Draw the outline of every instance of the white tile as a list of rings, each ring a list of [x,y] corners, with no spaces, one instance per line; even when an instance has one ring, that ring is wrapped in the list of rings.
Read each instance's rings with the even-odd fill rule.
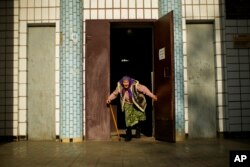
[[[105,13],[105,9],[99,9],[98,12],[98,19],[105,19],[106,17]]]
[[[220,2],[220,0],[213,0],[214,2],[214,4],[219,4]]]
[[[55,54],[58,59],[60,55],[60,50],[59,46],[56,46]]]
[[[34,8],[28,8],[28,20],[34,20],[34,14],[35,16]]]
[[[19,83],[27,83],[27,72],[23,71],[20,71],[19,74]]]
[[[120,0],[114,0],[113,5],[114,8],[120,8],[121,6]]]
[[[210,16],[214,16],[214,5],[207,5],[207,12],[208,14],[206,15]]]
[[[183,56],[183,66],[184,68],[187,67],[187,56]]]
[[[152,2],[152,8],[158,8],[158,4],[159,2],[155,0],[152,0],[151,4]]]
[[[135,10],[137,11],[137,19],[143,19],[144,17],[143,13],[144,13],[143,9],[139,9]]]
[[[185,0],[185,4],[192,4],[192,0]]]
[[[186,55],[187,55],[187,43],[183,43],[183,54]]]
[[[56,96],[56,108],[60,108],[60,97],[58,96]]]
[[[48,0],[42,0],[42,7],[48,7],[49,5]]]
[[[159,17],[159,13],[158,9],[152,9],[152,19],[158,19]]]
[[[55,41],[56,45],[60,45],[60,33],[56,32],[56,36]]]
[[[144,8],[151,8],[151,0],[144,0]]]
[[[151,9],[144,9],[144,19],[151,19],[152,17],[151,13]]]
[[[136,0],[136,7],[139,8],[143,8],[143,0]],[[157,1],[156,1],[157,3],[159,2]]]
[[[27,111],[25,110],[19,110],[19,122],[26,122],[27,120]]]
[[[17,16],[19,15],[19,8],[14,8],[14,15]]]
[[[60,82],[60,72],[59,71],[55,71],[55,82],[58,83]]]
[[[219,17],[220,15],[220,14],[219,10],[220,12],[219,5],[215,5],[214,8],[214,15],[215,17]]]
[[[186,67],[184,70],[184,81],[188,81],[188,73]]]
[[[90,19],[90,10],[84,10],[84,12],[83,16],[84,20],[89,19]]]
[[[34,7],[35,6],[34,1],[35,0],[28,0],[28,7]]]
[[[223,87],[223,81],[217,81],[217,92],[219,93],[223,93],[224,92]]]
[[[28,5],[28,0],[20,0],[20,6],[21,8],[29,6]]]
[[[187,108],[188,108],[188,104],[189,106],[188,101],[188,95],[184,95],[184,107]]]
[[[58,123],[56,123],[56,135],[60,135],[60,124]]]
[[[113,19],[113,10],[111,9],[106,9],[106,18],[104,19]]]
[[[27,37],[26,33],[22,33],[21,35],[20,33],[20,42],[19,40],[20,45],[26,45],[27,41]]]
[[[42,16],[41,18],[42,15],[42,12],[41,8],[35,8],[35,20],[41,20]]]
[[[121,8],[128,8],[128,1],[126,0],[121,0]]]
[[[58,122],[60,121],[60,113],[59,109],[56,109],[55,114],[55,121]]]
[[[129,19],[136,19],[136,10],[134,9],[129,9]]]
[[[91,0],[90,4],[91,6],[91,8],[97,8],[97,0]]]
[[[217,42],[221,42],[222,41],[221,38],[221,30],[215,30],[215,41]]]
[[[207,4],[214,4],[214,0],[207,0]]]
[[[42,19],[45,20],[49,19],[49,12],[48,8],[42,8]]]
[[[56,19],[59,20],[60,18],[60,8],[58,6],[56,9]]]
[[[91,10],[90,13],[91,11],[90,15],[91,19],[97,19],[98,18],[97,15],[97,10]]]
[[[27,69],[27,59],[19,59],[19,70],[22,71],[26,71]]]
[[[122,10],[118,9],[114,9],[113,12],[114,10],[114,14],[113,18],[116,19],[120,19],[121,12],[120,11]]]
[[[42,0],[35,0],[35,7],[41,7],[42,5]]]
[[[28,109],[27,108],[27,103],[26,99],[28,98],[25,97],[19,97],[19,109],[24,110]]]
[[[217,73],[216,77],[217,75],[217,80],[222,80],[223,78],[222,74],[223,72],[223,68],[216,68]]]
[[[224,107],[223,106],[219,106],[218,108],[217,106],[218,113],[218,117],[219,119],[223,119],[224,117]]]
[[[113,0],[106,0],[106,8],[113,8]]]
[[[207,15],[207,6],[205,5],[200,5],[200,15],[206,17],[207,17],[208,13]]]
[[[27,84],[19,84],[19,96],[27,96]]]
[[[49,19],[51,19],[55,20],[56,18],[56,8],[49,8]]]
[[[27,20],[27,8],[21,8],[20,11],[20,20]]]
[[[196,17],[200,17],[200,9],[199,5],[193,5],[193,10],[192,8],[193,12],[193,16]]]
[[[217,55],[216,58],[216,67],[218,67],[222,68],[223,67],[222,60],[222,56],[221,55]]]
[[[129,4],[129,8],[135,8],[135,0],[128,0]]]
[[[218,129],[219,127],[219,132],[224,132],[225,131],[225,127],[224,120],[220,119],[219,121],[219,125]]]
[[[221,53],[222,49],[221,46],[222,48],[221,43],[222,42],[216,42],[215,46],[216,48],[216,54],[221,54],[222,52]]]
[[[193,5],[196,5],[200,4],[199,0],[193,0]]]
[[[188,94],[188,84],[187,83],[189,82],[185,81],[184,82],[184,94]]]
[[[186,9],[184,5],[182,7],[182,17],[184,17],[185,19],[186,13],[185,9]]]
[[[27,31],[27,25],[25,21],[20,21],[20,27],[19,31],[22,33],[26,33]]]
[[[92,0],[84,0],[83,3],[83,8],[90,8],[90,1]]]
[[[26,131],[27,127],[26,128],[26,123],[19,123],[19,135],[21,135],[25,136],[26,135]]]
[[[186,8],[186,15],[187,19],[188,17],[192,17],[193,15],[193,10],[191,5],[187,5]]]
[[[49,7],[55,7],[56,5],[56,1],[54,0],[49,0]]]
[[[128,10],[126,9],[121,9],[121,19],[128,19]]]
[[[105,0],[98,0],[98,8],[100,9],[101,8],[105,8],[106,6],[105,2],[107,1]]]

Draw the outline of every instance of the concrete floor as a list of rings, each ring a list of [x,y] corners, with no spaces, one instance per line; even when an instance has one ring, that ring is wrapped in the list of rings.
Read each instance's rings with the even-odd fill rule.
[[[0,167],[11,167],[15,166],[22,167],[38,167],[42,166],[53,167],[73,167],[77,166],[86,167],[225,167],[229,166],[229,150],[250,150],[250,139],[204,139],[200,140],[188,139],[183,142],[174,143],[170,143],[159,141],[155,141],[153,138],[143,137],[139,139],[134,139],[130,142],[120,141],[85,141],[81,143],[42,142],[40,141],[22,141],[16,142],[0,143]]]

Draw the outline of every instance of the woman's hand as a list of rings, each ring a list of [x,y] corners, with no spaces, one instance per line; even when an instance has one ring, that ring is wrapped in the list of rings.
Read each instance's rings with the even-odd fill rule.
[[[155,95],[151,98],[155,101],[159,100],[158,99],[156,95]]]
[[[110,104],[111,102],[110,98],[109,100],[108,98],[106,101],[107,104]]]

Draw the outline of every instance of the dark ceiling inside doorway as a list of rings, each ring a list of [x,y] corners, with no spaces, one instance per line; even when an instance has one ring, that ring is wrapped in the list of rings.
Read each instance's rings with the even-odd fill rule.
[[[124,75],[128,75],[139,80],[150,80],[150,73],[152,70],[152,28],[146,27],[116,27],[111,29],[111,79],[118,80]]]

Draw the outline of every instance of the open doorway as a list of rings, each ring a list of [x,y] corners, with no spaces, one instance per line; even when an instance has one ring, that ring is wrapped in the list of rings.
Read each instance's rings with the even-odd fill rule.
[[[110,29],[110,83],[111,93],[116,87],[118,81],[123,77],[121,76],[127,75],[137,80],[142,84],[148,87],[152,92],[152,81],[151,74],[153,70],[153,30],[152,25],[148,25],[137,23],[112,23]],[[146,136],[152,136],[153,123],[152,122],[152,103],[151,98],[145,96],[147,101],[146,116],[147,120],[142,123],[142,133]],[[121,109],[119,98],[118,98],[111,103],[117,107],[117,120],[119,129],[126,129],[124,114]]]
[[[152,114],[152,100],[147,98],[148,104],[146,113],[147,119],[144,124],[142,133],[148,136],[152,136],[152,131],[154,136],[157,140],[161,140],[171,142],[175,142],[175,92],[174,61],[173,10],[157,20],[138,21],[127,21],[93,20],[86,20],[85,71],[85,95],[86,93],[85,102],[86,140],[110,140],[111,123],[109,108],[106,103],[106,98],[115,88],[118,80],[124,75],[129,75],[138,80],[147,87],[152,90],[151,73],[153,70],[154,76],[153,92],[157,95],[158,99],[154,104],[154,114]],[[120,114],[118,120],[119,129],[125,127],[124,120]],[[113,101],[117,106],[119,101]],[[117,107],[119,110],[121,107]]]

